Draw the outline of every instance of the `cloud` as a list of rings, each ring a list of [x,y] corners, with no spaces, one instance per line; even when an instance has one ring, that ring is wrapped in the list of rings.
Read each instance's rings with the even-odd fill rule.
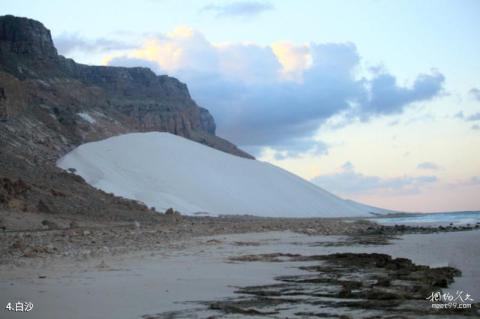
[[[431,74],[419,74],[411,87],[402,87],[397,85],[396,79],[393,75],[384,73],[377,76],[369,83],[369,101],[364,102],[361,107],[362,114],[365,116],[382,114],[386,115],[400,113],[403,111],[404,106],[414,102],[429,100],[438,95],[442,88],[445,78],[441,73],[435,71]]]
[[[210,4],[204,7],[203,7],[201,11],[208,11],[214,13],[218,17],[241,17],[243,18],[256,16],[266,11],[269,11],[274,9],[273,5],[268,2],[260,1],[236,1],[236,2],[217,4]]]
[[[291,139],[287,144],[275,145],[270,146],[276,160],[282,160],[286,159],[297,158],[303,155],[307,154],[311,156],[319,156],[328,154],[329,145],[323,142],[319,141],[314,141],[310,139]],[[256,155],[258,151],[253,150]]]
[[[421,162],[423,163],[419,163],[417,166],[418,169],[429,170],[438,170],[439,168],[439,166],[432,162]]]
[[[476,88],[472,88],[469,92],[469,93],[472,97],[478,101],[480,101],[480,89]]]
[[[273,158],[276,160],[282,160],[300,158],[306,156],[315,156],[315,157],[327,155],[331,146],[325,142],[316,140],[312,138],[293,138],[281,143],[268,145],[269,146],[258,146],[256,145],[244,147],[244,150],[251,154],[255,154],[258,158]]]
[[[218,134],[248,149],[268,147],[283,151],[296,143],[301,143],[304,149],[315,151],[318,146],[313,138],[319,127],[334,116],[345,115],[347,119],[344,124],[358,118],[365,120],[378,116],[402,113],[411,103],[433,99],[441,93],[444,80],[443,75],[435,71],[430,74],[421,74],[415,77],[412,86],[402,86],[397,83],[396,78],[382,68],[368,80],[357,75],[361,58],[354,43],[314,43],[298,45],[286,42],[265,46],[248,43],[234,43],[212,44],[200,32],[184,26],[169,33],[149,38],[140,46],[126,54],[109,57],[107,64],[121,65],[122,60],[127,65],[132,66],[132,62],[147,66],[157,65],[156,69],[177,77],[188,84],[192,96],[198,104],[210,110],[216,120]],[[286,153],[295,156],[298,152]]]
[[[469,180],[469,184],[474,185],[480,185],[480,176],[474,176]]]
[[[471,129],[476,130],[480,130],[480,126],[477,124],[475,124],[471,126]]]
[[[463,111],[461,111],[454,115],[455,118],[461,119],[467,121],[476,121],[480,120],[480,112],[475,113],[467,116],[464,115]]]
[[[364,175],[355,171],[354,167],[351,162],[346,162],[342,167],[339,173],[325,175],[321,175],[311,179],[313,183],[334,193],[346,196],[357,194],[364,194],[377,193],[403,195],[414,194],[419,193],[423,187],[430,185],[437,181],[437,176],[419,176],[411,177],[407,176],[391,178],[384,178],[376,176],[372,176]]]
[[[453,188],[461,186],[480,186],[480,175],[475,175],[470,177],[453,183],[449,184],[449,187]]]
[[[120,57],[107,58],[108,62],[108,64],[112,66],[131,67],[136,67],[140,66],[149,68],[150,69],[157,74],[162,74],[167,72],[163,71],[158,64],[154,62],[148,61],[142,59],[125,57],[122,56]]]
[[[475,121],[480,120],[480,112],[478,112],[476,113],[471,115],[467,117],[466,118],[467,121]]]
[[[341,168],[343,169],[341,170],[348,171],[353,171],[354,168],[352,163],[349,161],[348,161],[344,163]]]
[[[272,44],[271,48],[282,67],[281,75],[286,79],[295,81],[302,82],[303,76],[303,72],[309,68],[312,64],[312,58],[310,54],[309,47],[305,45],[296,46],[290,43],[286,42],[278,42],[273,44]]]
[[[104,38],[99,38],[92,40],[88,40],[82,37],[75,33],[64,33],[59,36],[54,38],[54,43],[60,54],[66,55],[71,53],[75,51],[88,52],[100,52],[131,49],[135,48],[137,44],[132,44],[126,43],[116,40]]]
[[[158,35],[147,38],[142,45],[131,51],[128,57],[131,57],[151,62],[157,63],[160,68],[172,74],[176,74],[188,71],[189,74],[205,74],[217,70],[219,66],[217,50],[212,44],[208,42],[202,34],[189,27],[181,26],[176,28],[171,32],[164,35]]]

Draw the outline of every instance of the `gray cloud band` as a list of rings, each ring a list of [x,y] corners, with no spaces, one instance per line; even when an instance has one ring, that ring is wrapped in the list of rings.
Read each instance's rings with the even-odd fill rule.
[[[303,72],[302,82],[278,80],[283,68],[271,48],[252,45],[233,45],[220,49],[212,45],[200,35],[195,35],[187,46],[183,41],[186,65],[172,71],[172,75],[187,83],[195,100],[201,105],[209,109],[216,119],[219,134],[244,147],[255,149],[267,146],[283,150],[294,142],[302,144],[296,148],[302,151],[318,144],[311,138],[321,125],[333,116],[341,114],[345,117],[344,124],[357,120],[367,121],[374,117],[401,113],[412,103],[433,99],[441,94],[445,80],[444,76],[436,71],[426,74],[417,75],[411,86],[399,86],[394,75],[384,72],[376,73],[369,79],[357,77],[356,72],[360,65],[360,57],[353,43],[333,44],[310,44],[311,66]],[[164,73],[161,66],[154,61],[121,56],[110,61],[111,65],[152,67],[157,73]],[[222,69],[225,64],[230,68],[228,72]],[[292,148],[291,155],[297,152]]]

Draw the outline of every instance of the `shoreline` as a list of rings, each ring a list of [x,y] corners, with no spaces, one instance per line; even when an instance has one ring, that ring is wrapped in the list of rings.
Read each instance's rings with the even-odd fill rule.
[[[0,232],[0,265],[19,265],[33,263],[37,260],[52,261],[64,258],[78,260],[111,255],[121,255],[133,250],[137,251],[158,250],[177,242],[206,236],[277,231],[290,231],[310,234],[339,235],[355,234],[365,231],[369,227],[376,227],[374,223],[363,221],[346,222],[339,219],[298,219],[235,217],[195,217],[175,215],[163,216],[163,222],[141,224],[137,221],[122,224],[109,222],[79,225],[75,224],[68,224],[63,227],[57,221],[48,223],[47,229],[8,231]]]
[[[267,262],[238,262],[230,259],[248,255],[277,254],[308,256],[350,252],[357,254],[364,253],[386,253],[393,257],[405,257],[411,259],[415,264],[436,267],[453,266],[448,263],[441,263],[442,258],[449,255],[447,251],[443,255],[435,253],[442,244],[441,237],[452,246],[444,248],[450,251],[452,247],[465,245],[480,238],[480,230],[458,232],[406,234],[399,237],[378,235],[310,235],[287,231],[264,232],[202,236],[173,242],[162,249],[146,250],[136,250],[116,255],[108,254],[81,259],[46,259],[44,263],[33,263],[19,266],[2,266],[1,298],[20,296],[31,298],[40,309],[36,318],[51,318],[59,316],[59,312],[72,313],[71,318],[104,318],[108,317],[123,318],[185,318],[190,314],[199,312],[203,314],[198,318],[207,318],[211,315],[222,315],[224,302],[238,298],[236,291],[252,285],[271,285],[277,283],[276,277],[306,275],[298,267],[312,264],[299,261]],[[476,286],[480,281],[480,274],[469,272],[473,266],[478,264],[480,254],[473,254],[476,245],[471,244],[468,250],[459,250],[454,257],[461,263],[454,266],[464,272],[462,276],[468,275],[463,282],[458,276],[450,287],[455,289],[469,282]],[[471,258],[467,268],[462,265],[468,254]],[[120,301],[124,304],[121,309],[112,309]],[[94,313],[85,313],[90,308],[99,310]],[[98,309],[94,306],[104,305],[105,309]],[[331,311],[339,311],[336,306],[332,306]],[[362,273],[364,267],[360,267],[358,275]],[[472,288],[463,286],[464,291]],[[422,309],[427,304],[422,301]],[[208,307],[221,307],[216,310]]]
[[[40,229],[19,229],[12,231],[0,231],[0,267],[12,265],[18,267],[39,261],[44,264],[62,259],[70,259],[74,261],[79,261],[91,258],[99,258],[111,255],[121,255],[133,251],[153,251],[160,250],[179,242],[207,236],[270,232],[275,231],[289,231],[309,235],[325,235],[362,236],[363,240],[369,236],[382,236],[384,240],[405,234],[462,231],[479,229],[480,225],[460,226],[451,225],[429,226],[386,225],[375,223],[375,219],[344,218],[262,218],[247,216],[215,217],[196,217],[177,215],[164,215],[162,222],[140,224],[139,222],[124,223],[102,222],[79,225],[71,222],[63,225],[56,220],[43,222],[46,226]]]

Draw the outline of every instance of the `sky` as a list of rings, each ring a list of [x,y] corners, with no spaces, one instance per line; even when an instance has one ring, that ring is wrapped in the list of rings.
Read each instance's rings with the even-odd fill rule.
[[[11,14],[40,20],[50,30],[59,53],[82,63],[121,66],[147,66],[158,74],[169,74],[187,83],[193,99],[212,113],[217,123],[217,134],[230,140],[262,160],[284,168],[342,197],[394,210],[422,212],[480,210],[480,42],[477,37],[480,26],[480,2],[476,0],[395,0],[316,1],[298,0],[222,0],[175,1],[171,0],[105,1],[67,1],[3,0],[0,14]]]

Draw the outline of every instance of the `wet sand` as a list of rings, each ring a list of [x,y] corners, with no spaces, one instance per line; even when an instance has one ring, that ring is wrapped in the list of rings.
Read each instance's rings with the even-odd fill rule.
[[[79,262],[60,260],[54,263],[48,261],[44,264],[2,267],[0,283],[0,299],[3,303],[20,300],[34,302],[34,310],[29,313],[14,313],[3,310],[1,318],[120,318],[139,318],[160,313],[183,310],[187,319],[195,313],[201,313],[200,319],[217,313],[198,301],[214,301],[235,296],[236,287],[243,287],[251,285],[265,285],[275,283],[274,277],[303,273],[297,267],[306,265],[298,262],[278,263],[255,262],[251,263],[231,262],[230,257],[254,254],[276,253],[310,255],[324,255],[339,252],[374,252],[409,258],[418,264],[434,266],[454,266],[462,271],[462,277],[457,277],[450,289],[468,291],[476,302],[480,299],[480,252],[477,244],[480,238],[480,231],[404,235],[399,239],[393,240],[391,245],[367,245],[349,242],[345,236],[310,236],[289,232],[273,232],[202,237],[177,242],[161,250],[136,252],[119,256],[104,256],[100,258],[92,258]]]

